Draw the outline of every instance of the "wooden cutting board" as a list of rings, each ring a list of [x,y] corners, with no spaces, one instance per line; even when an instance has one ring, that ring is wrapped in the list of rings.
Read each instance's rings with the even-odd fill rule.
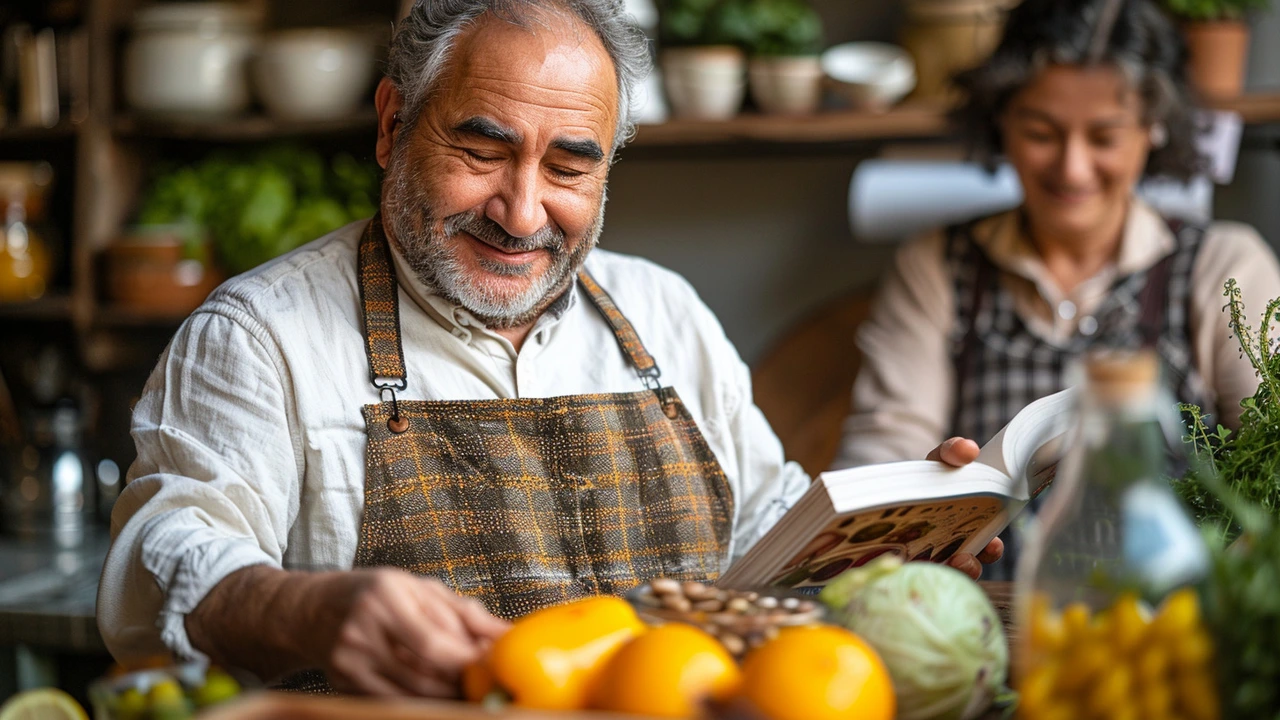
[[[309,696],[290,693],[264,692],[250,695],[198,716],[202,720],[545,720],[552,718],[567,720],[635,720],[638,716],[579,712],[544,712],[512,708],[499,713],[490,712],[477,705],[459,702],[424,700],[388,700],[342,697]]]
[[[384,700],[344,697],[320,697],[287,693],[266,692],[252,694],[199,716],[201,720],[547,720],[554,717],[563,720],[636,720],[640,716],[582,712],[546,712],[511,708],[499,713],[490,712],[477,705],[458,702],[423,700]],[[980,582],[991,599],[1005,626],[1007,636],[1012,642],[1012,584],[1005,582]]]

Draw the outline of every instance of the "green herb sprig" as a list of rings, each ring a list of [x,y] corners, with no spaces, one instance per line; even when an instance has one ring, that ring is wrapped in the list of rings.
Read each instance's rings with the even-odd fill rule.
[[[1269,302],[1256,332],[1245,321],[1240,289],[1233,278],[1225,286],[1231,331],[1260,378],[1257,392],[1242,402],[1241,428],[1234,434],[1219,424],[1211,431],[1200,408],[1193,405],[1182,406],[1192,419],[1188,440],[1193,448],[1191,471],[1174,485],[1204,528],[1213,556],[1212,570],[1202,587],[1204,619],[1218,649],[1216,665],[1223,716],[1237,720],[1277,720],[1280,716],[1280,653],[1276,653],[1276,638],[1280,638],[1280,352],[1271,333],[1273,323],[1280,323],[1280,298]]]
[[[1202,527],[1216,529],[1223,539],[1231,540],[1243,530],[1239,510],[1232,509],[1215,487],[1220,484],[1243,501],[1244,506],[1256,508],[1270,517],[1280,517],[1280,352],[1272,335],[1273,325],[1280,322],[1280,298],[1271,301],[1264,312],[1257,331],[1252,328],[1244,317],[1241,292],[1234,278],[1225,283],[1230,330],[1260,379],[1256,394],[1241,401],[1240,429],[1234,433],[1219,424],[1210,429],[1201,408],[1186,404],[1179,406],[1190,419],[1188,441],[1192,450],[1191,470],[1182,480],[1174,483],[1174,487]]]

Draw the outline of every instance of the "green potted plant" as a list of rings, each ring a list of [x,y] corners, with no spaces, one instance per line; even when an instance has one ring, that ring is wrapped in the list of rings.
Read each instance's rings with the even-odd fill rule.
[[[723,25],[719,7],[721,0],[662,0],[659,5],[659,41],[662,48],[660,60],[665,86],[673,115],[683,118],[718,120],[730,118],[738,112],[745,94],[746,82],[746,56],[739,41]]]
[[[1181,21],[1190,56],[1187,69],[1191,85],[1204,96],[1212,98],[1230,98],[1240,95],[1244,85],[1249,39],[1249,29],[1244,18],[1250,10],[1264,8],[1269,0],[1163,0],[1170,13]]]
[[[726,0],[717,8],[714,24],[722,33],[738,42],[749,54],[748,76],[751,95],[757,106],[765,113],[780,114],[806,114],[814,112],[820,104],[822,73],[819,56],[822,46],[822,21],[806,0]]]

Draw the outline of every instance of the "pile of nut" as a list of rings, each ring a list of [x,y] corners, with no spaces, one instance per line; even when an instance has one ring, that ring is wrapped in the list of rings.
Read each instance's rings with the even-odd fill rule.
[[[677,621],[696,625],[718,638],[732,655],[739,658],[749,650],[776,636],[782,627],[813,624],[822,621],[824,610],[815,601],[789,596],[781,597],[749,591],[724,590],[698,582],[682,582],[660,577],[636,589],[630,596],[643,620],[653,623]]]

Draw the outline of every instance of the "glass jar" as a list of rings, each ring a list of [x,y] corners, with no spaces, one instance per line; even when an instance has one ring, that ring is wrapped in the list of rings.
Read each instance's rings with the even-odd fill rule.
[[[42,237],[27,221],[24,202],[21,198],[12,197],[4,209],[4,221],[0,235],[0,302],[26,302],[38,299],[45,294],[51,273],[51,264],[48,249]]]
[[[1015,666],[1021,718],[1187,718],[1209,720],[1219,716],[1212,667],[1212,642],[1200,623],[1197,594],[1192,586],[1207,574],[1209,559],[1201,537],[1164,478],[1170,447],[1163,418],[1175,405],[1159,384],[1158,360],[1152,352],[1094,355],[1086,360],[1084,390],[1073,442],[1059,469],[1056,488],[1030,537],[1016,573],[1019,631]]]

